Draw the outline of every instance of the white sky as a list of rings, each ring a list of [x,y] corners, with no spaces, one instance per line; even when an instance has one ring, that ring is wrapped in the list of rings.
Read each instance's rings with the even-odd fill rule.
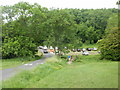
[[[94,8],[92,9],[101,8],[118,8],[118,5],[117,7],[116,2],[119,0],[0,0],[0,5],[13,5],[21,1],[28,2],[31,4],[37,3],[41,5],[42,7],[53,8],[51,7],[58,8],[78,8],[83,9],[81,8],[88,9]]]

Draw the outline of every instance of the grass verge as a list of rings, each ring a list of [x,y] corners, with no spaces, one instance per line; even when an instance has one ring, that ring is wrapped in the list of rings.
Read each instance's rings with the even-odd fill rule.
[[[26,70],[20,73],[14,77],[8,80],[4,81],[3,82],[2,87],[5,88],[28,88],[32,87],[32,84],[35,83],[36,83],[45,77],[54,72],[60,70],[65,64],[66,66],[66,62],[65,61],[61,61],[61,59],[60,59],[55,56],[56,57],[52,57],[46,60],[48,61],[44,64],[38,66],[34,69],[30,71],[26,71]],[[52,60],[52,61],[49,60],[53,59]]]
[[[34,57],[20,57],[18,58],[6,59],[2,59],[0,63],[1,63],[0,66],[0,70],[10,68],[15,67],[19,65],[20,65],[31,62],[32,61],[42,58],[40,56],[39,58],[37,57],[32,58]]]

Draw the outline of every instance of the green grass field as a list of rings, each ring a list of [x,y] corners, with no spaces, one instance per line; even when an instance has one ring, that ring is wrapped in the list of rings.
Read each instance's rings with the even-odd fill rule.
[[[28,63],[37,59],[38,58],[26,57],[21,57],[17,58],[7,59],[2,59],[0,63],[0,70],[10,68],[15,67],[19,65],[21,65],[27,63]]]
[[[3,82],[3,88],[117,88],[118,86],[118,62],[114,61],[100,60],[99,57],[101,56],[97,55],[93,55],[89,56],[79,56],[78,60],[73,62],[73,63],[68,65],[65,60],[62,60],[56,57],[49,58],[48,62],[44,64],[39,66],[31,71],[26,71],[22,72],[14,77],[10,79]]]
[[[63,69],[59,71],[53,73],[47,77],[46,77],[37,83],[32,86],[35,88],[53,88],[51,87],[57,88],[61,88],[59,87],[64,88],[117,88],[118,86],[118,79],[117,75],[118,75],[117,71],[117,67],[116,63],[108,63],[100,64],[102,63],[97,64],[95,63],[93,64],[80,65],[76,65],[76,64],[66,67]]]

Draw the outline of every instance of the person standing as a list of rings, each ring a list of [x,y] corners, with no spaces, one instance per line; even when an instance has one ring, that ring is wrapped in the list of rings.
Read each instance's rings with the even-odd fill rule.
[[[72,60],[71,59],[71,56],[68,56],[68,61]]]

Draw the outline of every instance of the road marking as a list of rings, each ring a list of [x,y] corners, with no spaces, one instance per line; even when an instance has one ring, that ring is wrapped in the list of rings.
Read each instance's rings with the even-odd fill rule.
[[[33,64],[28,64],[31,65]]]
[[[23,64],[26,65],[33,65],[31,64]]]
[[[41,63],[39,64],[43,64],[45,63]]]
[[[29,64],[25,64],[23,65],[27,65]]]

